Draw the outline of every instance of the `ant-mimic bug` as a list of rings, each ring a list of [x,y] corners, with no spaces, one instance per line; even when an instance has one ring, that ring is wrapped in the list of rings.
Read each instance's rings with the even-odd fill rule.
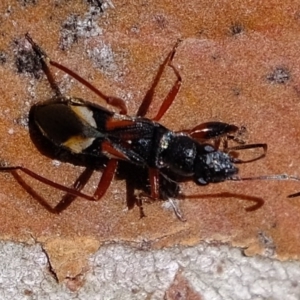
[[[22,166],[1,167],[0,171],[9,172],[21,171],[41,182],[63,191],[74,196],[78,196],[90,200],[98,200],[105,194],[113,178],[120,160],[128,162],[147,169],[149,173],[150,193],[149,197],[153,199],[162,199],[169,198],[168,193],[163,193],[160,181],[173,182],[173,190],[178,192],[178,181],[169,179],[174,175],[186,179],[191,179],[198,185],[206,185],[210,183],[217,183],[229,180],[239,181],[246,180],[300,180],[297,176],[284,175],[271,175],[252,177],[239,177],[236,164],[254,161],[266,156],[267,144],[244,144],[236,137],[240,130],[237,126],[220,122],[207,122],[190,129],[177,132],[171,131],[158,122],[166,112],[174,100],[180,88],[182,80],[178,71],[172,63],[178,43],[174,47],[161,66],[151,86],[143,100],[135,117],[128,116],[125,103],[121,98],[107,96],[77,74],[66,67],[50,59],[38,45],[26,33],[26,39],[32,46],[34,52],[40,60],[44,72],[55,94],[53,98],[47,101],[38,103],[33,106],[30,113],[33,121],[41,134],[53,144],[74,154],[80,154],[91,157],[95,161],[104,156],[108,158],[107,163],[94,195],[88,195],[81,192],[84,184],[79,178],[73,187],[67,187],[46,178]],[[115,113],[97,105],[79,98],[63,96],[53,78],[48,65],[49,64],[63,71],[71,76],[94,92],[109,104],[119,109],[120,113]],[[176,77],[175,82],[165,98],[155,117],[151,119],[145,117],[153,98],[154,91],[166,67],[172,68]],[[230,153],[253,148],[263,149],[263,153],[251,159],[243,160],[235,157]],[[228,140],[234,140],[240,144],[233,147],[228,146]],[[180,213],[175,210],[177,216],[181,218]],[[297,196],[298,193],[290,196]]]

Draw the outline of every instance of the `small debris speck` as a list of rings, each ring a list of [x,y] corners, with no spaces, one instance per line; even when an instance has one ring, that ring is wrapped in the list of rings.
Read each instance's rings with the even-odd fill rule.
[[[89,11],[82,17],[74,14],[70,16],[63,22],[60,34],[60,47],[63,51],[69,49],[72,45],[78,41],[78,39],[83,37],[88,38],[100,35],[102,34],[102,29],[98,26],[97,21],[98,17],[100,16],[103,11],[102,1],[89,1],[90,7]]]
[[[88,4],[96,9],[99,9],[100,12],[104,12],[103,5],[104,5],[104,1],[100,0],[86,0],[86,1]]]
[[[272,257],[275,255],[276,251],[276,247],[273,240],[270,236],[268,236],[263,232],[259,232],[258,235],[258,239],[260,243],[264,248],[265,249],[264,254],[265,256]]]
[[[37,0],[18,0],[21,5],[26,7],[26,6],[30,5],[34,5],[37,4]]]
[[[21,116],[14,120],[14,123],[21,126],[25,128],[28,128],[29,119],[27,115],[25,116]]]
[[[244,31],[244,27],[239,23],[233,23],[230,28],[230,32],[232,36],[237,35],[243,32]]]
[[[61,49],[64,50],[68,49],[72,44],[76,43],[78,39],[77,28],[78,16],[76,15],[72,15],[67,18],[67,19],[62,25],[61,33],[60,46]]]
[[[94,10],[98,10],[101,14],[102,13],[109,8],[115,8],[112,2],[113,1],[107,0],[86,0],[86,1]]]
[[[1,65],[5,63],[7,60],[7,56],[5,52],[4,51],[0,51],[0,63]]]
[[[93,60],[96,65],[96,67],[103,71],[104,72],[114,72],[117,70],[117,66],[115,63],[114,58],[114,54],[112,48],[108,45],[103,43],[95,47],[90,50],[88,50],[88,56]]]
[[[41,62],[38,56],[37,57],[32,49],[30,49],[26,48],[25,44],[23,42],[15,41],[16,46],[15,55],[15,64],[17,68],[18,73],[27,73],[31,74],[37,79],[41,78],[42,70],[41,72],[42,68]]]
[[[285,84],[290,78],[290,73],[286,68],[278,67],[271,73],[271,74],[267,76],[267,78],[271,83],[278,84]]]
[[[57,160],[52,160],[52,165],[56,167],[60,166],[61,164],[61,162]]]

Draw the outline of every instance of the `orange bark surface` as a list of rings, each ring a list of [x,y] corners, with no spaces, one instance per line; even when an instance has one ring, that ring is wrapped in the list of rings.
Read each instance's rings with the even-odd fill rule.
[[[265,159],[239,166],[241,176],[287,173],[300,176],[300,124],[300,62],[299,49],[300,9],[298,1],[269,1],[263,4],[259,1],[191,1],[187,4],[183,1],[107,1],[98,16],[93,19],[92,30],[81,28],[90,18],[91,5],[83,1],[4,1],[0,3],[1,29],[0,40],[1,62],[0,69],[1,87],[0,134],[1,138],[0,159],[2,164],[23,165],[52,180],[70,186],[85,168],[66,163],[60,163],[40,153],[31,140],[28,128],[28,111],[33,104],[51,98],[54,94],[43,74],[36,75],[18,72],[16,62],[21,50],[29,46],[23,37],[27,31],[50,57],[77,72],[106,94],[123,98],[126,102],[130,116],[135,114],[160,65],[178,39],[182,39],[173,61],[183,79],[181,90],[173,104],[160,123],[175,131],[193,127],[206,121],[219,121],[247,127],[249,143],[268,143],[268,152]],[[11,174],[1,173],[0,178],[0,235],[2,239],[29,242],[33,240],[49,245],[58,236],[62,239],[78,241],[85,237],[98,243],[118,241],[142,247],[146,243],[154,247],[170,246],[176,244],[193,245],[202,241],[217,241],[245,248],[248,255],[269,253],[280,259],[300,259],[300,198],[287,199],[287,195],[300,191],[300,182],[272,181],[228,182],[200,187],[191,182],[183,183],[181,187],[184,194],[191,195],[178,203],[188,222],[180,222],[172,211],[161,201],[143,205],[147,217],[140,219],[138,206],[128,211],[126,204],[126,189],[124,180],[114,180],[105,196],[99,202],[90,202],[79,198],[59,215],[51,213],[18,184]],[[61,72],[52,68],[53,74],[63,93],[104,105],[103,101],[87,89]],[[63,193],[20,174],[30,187],[53,207],[59,202]],[[175,79],[172,70],[167,70],[160,83],[148,116],[154,116]],[[97,170],[84,189],[85,193],[92,194],[102,174]],[[256,203],[250,200],[263,199],[265,205],[254,211],[249,212],[244,209]]]

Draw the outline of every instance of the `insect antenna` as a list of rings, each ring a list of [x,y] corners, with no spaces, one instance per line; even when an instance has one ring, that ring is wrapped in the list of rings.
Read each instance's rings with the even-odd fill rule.
[[[295,181],[300,181],[300,177],[294,175],[282,174],[275,174],[271,175],[263,175],[259,176],[247,177],[233,176],[228,178],[228,180],[235,181],[241,181],[260,180],[265,180],[284,181],[292,180]],[[296,192],[298,193],[291,194],[286,197],[291,198],[292,198],[300,196],[300,192]]]
[[[252,149],[262,149],[263,151],[263,153],[255,157],[248,159],[246,159],[232,158],[232,161],[237,164],[247,163],[256,161],[261,159],[265,157],[267,152],[267,144],[263,143],[258,143],[254,144],[245,144],[232,147],[231,147],[224,149],[224,152],[230,154],[230,152],[245,150]]]
[[[288,198],[294,198],[300,196],[300,192],[296,192],[298,193],[291,194],[286,197]]]

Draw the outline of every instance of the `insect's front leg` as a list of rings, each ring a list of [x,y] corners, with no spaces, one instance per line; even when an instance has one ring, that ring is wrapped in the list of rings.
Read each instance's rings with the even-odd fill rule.
[[[166,67],[168,66],[172,68],[177,78],[171,89],[163,101],[156,116],[151,120],[159,121],[163,116],[171,105],[175,99],[178,93],[181,86],[182,80],[178,70],[173,66],[172,61],[175,55],[178,46],[180,41],[178,41],[173,48],[163,63],[160,67],[154,79],[150,88],[147,92],[138,110],[137,115],[144,117],[148,111],[153,99],[154,92],[159,82]]]
[[[183,133],[188,135],[192,138],[202,142],[213,140],[216,149],[220,149],[220,145],[222,142],[223,149],[221,150],[226,151],[228,148],[228,140],[233,140],[240,144],[245,144],[244,140],[240,137],[246,132],[246,128],[242,126],[241,128],[235,125],[222,122],[206,122],[202,123],[191,129],[183,130],[176,133]]]

